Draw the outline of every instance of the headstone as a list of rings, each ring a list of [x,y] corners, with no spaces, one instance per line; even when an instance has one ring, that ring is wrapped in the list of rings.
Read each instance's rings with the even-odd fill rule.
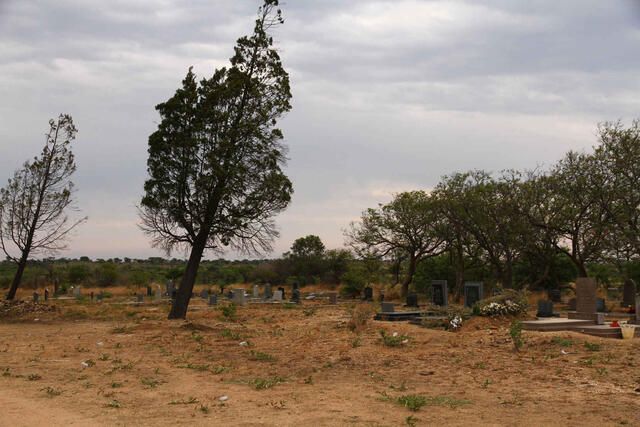
[[[33,301],[34,303],[38,303],[39,301],[39,294],[36,292],[34,292],[33,295]]]
[[[143,303],[144,301],[144,295],[142,294],[138,294],[136,295],[137,299],[137,303]]]
[[[577,307],[577,299],[575,298],[571,298],[568,302],[568,310],[571,311],[576,311]]]
[[[384,313],[390,313],[394,312],[394,303],[384,302],[382,303],[381,304],[381,311]]]
[[[282,291],[280,290],[278,290],[273,293],[272,301],[282,301],[283,299]]]
[[[147,285],[146,288],[147,293],[147,297],[149,297],[153,296],[153,290],[151,286],[149,285]]]
[[[103,292],[99,292],[97,296],[97,300],[98,302],[102,302],[104,297],[104,296]]]
[[[448,282],[445,280],[432,280],[432,304],[439,306],[448,306]]]
[[[483,293],[483,282],[464,282],[464,305],[467,307],[471,307],[477,302],[484,298]]]
[[[49,290],[45,288],[44,295],[44,300],[45,302],[48,301],[49,297]]]
[[[74,288],[74,296],[77,298],[81,297],[81,287],[79,284],[78,286]]]
[[[329,298],[329,303],[333,305],[337,304],[337,300],[338,294],[337,292],[331,292],[328,294]]]
[[[217,296],[216,294],[212,294],[209,296],[209,300],[208,302],[209,306],[212,306],[217,305]]]
[[[606,312],[606,308],[605,299],[601,298],[597,298],[596,301],[596,311],[602,313]]]
[[[406,297],[406,305],[409,307],[418,307],[418,297],[416,293],[412,292],[413,293],[408,293]]]
[[[539,300],[538,303],[538,309],[536,315],[538,317],[553,317],[553,302],[548,300]]]
[[[640,296],[636,296],[635,305],[635,312],[636,324],[640,324]]]
[[[157,302],[162,300],[162,291],[160,287],[158,286],[155,293],[155,301]]]
[[[257,285],[253,285],[253,298],[258,299],[259,297],[259,286]]]
[[[273,297],[272,288],[270,283],[266,283],[265,285],[264,292],[264,297],[263,297],[265,300],[270,299]]]
[[[631,279],[627,279],[624,283],[623,290],[623,299],[622,303],[623,307],[633,307],[635,303],[636,296],[637,290],[635,282]]]
[[[173,295],[175,288],[173,282],[173,281],[170,280],[166,282],[165,287],[166,295],[170,297]]]
[[[367,287],[364,288],[364,300],[367,301],[373,301],[373,290],[372,288],[367,286]]]
[[[560,303],[561,301],[561,293],[560,289],[550,289],[547,291],[548,299],[551,301],[555,303]]]
[[[571,319],[588,320],[597,321],[597,314],[598,303],[597,298],[597,284],[594,278],[577,278],[575,286],[576,294],[576,312],[569,312],[568,317]]]
[[[286,299],[286,293],[284,288],[283,287],[279,287],[278,290],[281,291],[282,298],[283,300]]]
[[[203,299],[207,300],[209,295],[209,294],[208,290],[205,289],[200,292],[200,297]]]
[[[245,293],[244,289],[234,289],[233,292],[233,303],[237,305],[243,306],[246,304]]]
[[[293,288],[291,301],[297,304],[301,303],[300,302],[300,290],[296,288],[297,289],[294,289]]]

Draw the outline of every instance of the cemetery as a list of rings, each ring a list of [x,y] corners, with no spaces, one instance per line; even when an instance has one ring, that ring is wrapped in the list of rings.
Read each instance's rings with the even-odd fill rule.
[[[621,339],[621,329],[636,322],[635,314],[597,311],[595,288],[587,281],[576,282],[576,310],[569,310],[570,293],[551,305],[549,296],[529,295],[526,304],[512,291],[495,292],[479,282],[466,283],[461,293],[451,293],[447,280],[433,280],[429,294],[410,292],[405,299],[387,300],[375,285],[356,298],[346,298],[324,286],[235,285],[223,293],[205,286],[194,291],[186,322],[166,321],[174,285],[152,285],[143,292],[80,288],[47,299],[23,294],[21,304],[0,303],[0,405],[25,409],[27,426],[49,419],[90,426],[95,418],[105,425],[132,422],[142,425],[200,424],[337,425],[353,424],[401,425],[408,420],[456,425],[498,422],[507,418],[515,424],[526,424],[534,415],[541,425],[583,425],[580,420],[588,416],[591,423],[637,425],[640,384],[635,373],[640,362],[640,339]],[[400,404],[413,396],[426,396],[426,408],[411,410]],[[521,321],[523,346],[514,349],[513,324]],[[518,315],[501,313],[509,307],[521,309]],[[154,407],[139,416],[138,407]],[[553,404],[553,412],[540,409]]]

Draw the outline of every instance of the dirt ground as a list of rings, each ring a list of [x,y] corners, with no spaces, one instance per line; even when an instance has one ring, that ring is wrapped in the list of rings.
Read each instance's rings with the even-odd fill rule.
[[[0,320],[0,426],[116,425],[321,426],[484,425],[542,426],[557,425],[640,425],[640,341],[607,340],[573,333],[522,332],[527,344],[515,354],[508,331],[509,319],[498,320],[473,318],[456,334],[402,323],[370,321],[357,333],[348,328],[354,304],[342,303],[337,306],[305,301],[302,306],[254,304],[238,308],[234,319],[225,318],[220,308],[210,308],[196,297],[186,321],[165,321],[168,304],[146,305],[57,301],[55,311],[24,314],[16,318]],[[408,342],[396,348],[383,345],[379,330],[408,336]],[[404,406],[407,401],[424,403],[416,412]]]

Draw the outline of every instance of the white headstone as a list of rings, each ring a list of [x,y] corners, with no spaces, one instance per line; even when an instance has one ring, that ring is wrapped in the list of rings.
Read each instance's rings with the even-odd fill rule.
[[[275,301],[282,301],[283,297],[282,296],[282,291],[280,290],[276,290],[273,294],[272,300]]]
[[[259,298],[259,289],[258,285],[254,285],[253,288],[253,298]]]
[[[162,298],[162,291],[159,286],[158,286],[155,292],[155,301],[160,301]]]
[[[74,296],[76,297],[80,297],[81,295],[81,286],[79,285],[74,288]]]

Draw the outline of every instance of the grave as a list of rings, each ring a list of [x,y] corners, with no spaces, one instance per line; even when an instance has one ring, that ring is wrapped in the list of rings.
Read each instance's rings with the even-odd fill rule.
[[[483,282],[464,282],[464,305],[467,307],[471,307],[477,302],[483,299]]]
[[[259,286],[257,285],[253,285],[253,297],[254,299],[258,299],[260,297],[259,294]]]
[[[102,302],[104,297],[104,295],[101,291],[97,296],[97,300],[98,302]]]
[[[568,313],[569,319],[588,320],[596,321],[600,319],[597,315],[597,284],[594,278],[577,278],[575,287],[576,291],[576,311]]]
[[[548,300],[539,300],[538,303],[538,309],[536,315],[536,317],[540,317],[544,318],[548,317],[552,317],[554,316],[553,309],[553,302]]]
[[[138,294],[136,295],[137,299],[137,303],[143,303],[144,301],[144,295],[140,294]]]
[[[33,301],[34,303],[38,303],[39,301],[39,294],[36,292],[34,292],[33,295]]]
[[[373,289],[370,287],[368,286],[364,288],[364,295],[363,299],[366,301],[373,301]]]
[[[623,296],[622,307],[633,307],[635,303],[636,298],[637,288],[635,283],[632,279],[628,279],[624,281],[623,292]]]
[[[82,296],[81,291],[81,286],[79,285],[76,287],[75,287],[73,291],[76,298],[80,298]]]
[[[282,300],[286,299],[286,293],[284,288],[282,287],[278,287],[278,291],[282,292],[281,293]]]
[[[215,294],[211,294],[209,297],[208,305],[211,306],[217,305],[217,295]]]
[[[337,292],[331,292],[328,294],[329,298],[329,303],[334,305],[337,304],[337,300],[338,294]]]
[[[243,306],[246,304],[245,293],[244,289],[234,289],[233,292],[233,298],[232,300],[234,304],[238,305]]]
[[[273,294],[272,300],[275,301],[282,301],[283,299],[283,294],[281,290],[280,289],[276,291]]]
[[[149,297],[153,296],[153,291],[151,286],[149,285],[147,285],[146,288],[147,293],[147,297]]]
[[[159,285],[156,289],[155,296],[155,301],[161,301],[162,297],[162,291]]]
[[[175,289],[173,282],[173,281],[170,280],[166,282],[165,287],[166,291],[166,295],[172,297],[173,294]]]
[[[387,302],[383,302],[382,304],[381,302],[381,311],[384,313],[391,313],[395,311],[394,307],[396,306],[392,303]]]
[[[205,289],[200,292],[200,297],[205,300],[207,300],[209,296],[209,294],[208,290]]]
[[[292,296],[291,301],[297,304],[301,303],[300,302],[300,290],[296,288],[292,290]]]
[[[431,284],[432,290],[431,301],[434,305],[441,306],[448,306],[448,282],[445,280],[433,280]]]
[[[406,306],[409,307],[418,307],[418,295],[414,292],[412,292],[407,294],[406,299]]]

